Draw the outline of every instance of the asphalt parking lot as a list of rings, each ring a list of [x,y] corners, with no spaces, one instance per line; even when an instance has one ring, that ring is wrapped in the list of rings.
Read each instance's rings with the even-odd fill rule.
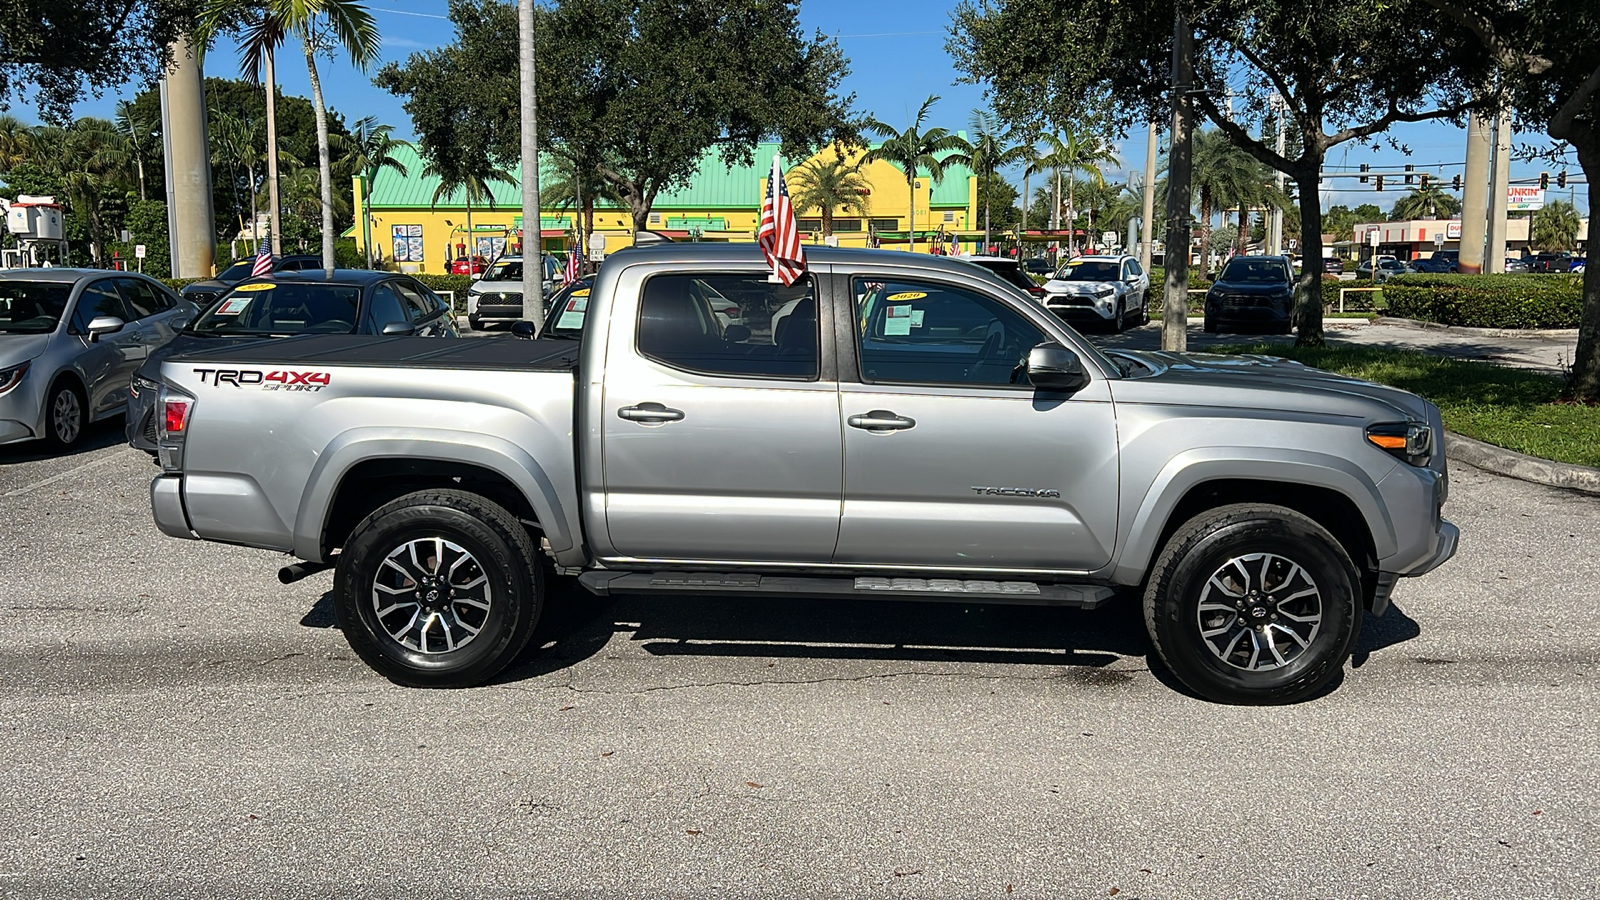
[[[9,897],[1201,897],[1590,897],[1600,880],[1600,603],[1600,503],[1457,466],[1448,514],[1464,529],[1462,553],[1441,571],[1401,585],[1391,614],[1367,621],[1348,674],[1332,693],[1292,708],[1226,708],[1191,699],[1151,667],[1138,614],[1126,604],[1092,612],[930,604],[714,599],[602,600],[568,590],[555,597],[531,653],[494,685],[461,692],[396,689],[357,661],[332,624],[327,573],[285,588],[274,579],[281,555],[163,538],[151,526],[145,492],[154,467],[109,425],[95,428],[84,450],[60,459],[0,447],[5,638],[0,644],[0,896]]]

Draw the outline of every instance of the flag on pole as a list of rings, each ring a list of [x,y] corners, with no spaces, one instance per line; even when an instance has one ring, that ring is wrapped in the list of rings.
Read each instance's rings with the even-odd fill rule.
[[[779,157],[774,155],[768,188],[763,201],[757,241],[773,271],[768,281],[791,285],[803,275],[806,269],[806,262],[787,188],[780,168]]]
[[[258,243],[258,252],[255,258],[251,273],[252,278],[269,275],[273,272],[273,259],[267,238],[263,237]]]
[[[575,249],[569,250],[566,264],[563,275],[563,284],[569,284],[579,279],[579,272],[578,251]]]

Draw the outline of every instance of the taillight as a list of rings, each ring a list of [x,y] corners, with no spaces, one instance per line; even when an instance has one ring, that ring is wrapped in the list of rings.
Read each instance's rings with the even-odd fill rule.
[[[742,314],[740,308],[727,308],[722,311],[723,313],[731,318],[739,318]]]
[[[192,401],[185,399],[169,399],[164,401],[164,411],[163,434],[167,436],[181,436],[185,429],[192,406]]]

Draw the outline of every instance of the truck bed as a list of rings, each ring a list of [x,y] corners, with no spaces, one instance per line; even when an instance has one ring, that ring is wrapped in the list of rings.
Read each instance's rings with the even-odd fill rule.
[[[569,371],[577,364],[581,343],[573,340],[553,338],[528,341],[509,337],[447,340],[412,337],[377,337],[365,335],[309,335],[272,339],[241,345],[236,344],[173,357],[175,361],[217,359],[240,364],[283,364],[357,367],[524,371]]]

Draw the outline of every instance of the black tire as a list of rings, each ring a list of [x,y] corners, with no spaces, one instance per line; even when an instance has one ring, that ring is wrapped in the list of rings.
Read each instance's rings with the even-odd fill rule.
[[[400,685],[437,688],[471,687],[494,677],[524,649],[536,626],[545,596],[543,573],[532,537],[510,512],[476,494],[454,490],[428,490],[405,495],[381,507],[355,527],[339,559],[335,577],[334,598],[338,621],[351,647],[371,668]],[[435,542],[437,557],[418,557],[417,578],[409,577],[410,568],[385,565],[390,556]],[[412,627],[405,622],[406,607],[429,616],[411,644]],[[382,617],[377,598],[394,595],[398,610]],[[457,645],[453,620],[465,636],[473,626],[479,629]],[[465,584],[476,579],[474,572],[486,577],[481,589]],[[449,565],[445,582],[428,582]],[[487,611],[468,604],[473,599],[487,603]],[[380,585],[379,577],[396,583]]]
[[[1139,323],[1141,326],[1148,325],[1151,321],[1151,317],[1149,307],[1149,296],[1147,292],[1141,296],[1140,315]]]
[[[80,442],[88,422],[88,405],[84,390],[73,379],[64,377],[53,384],[45,400],[46,405],[45,440],[50,447],[60,450],[68,449]],[[64,417],[75,416],[75,420]]]
[[[1119,299],[1117,305],[1115,315],[1112,324],[1112,331],[1119,334],[1125,331],[1126,327],[1126,304],[1124,300]]]
[[[1209,317],[1204,318],[1203,331],[1206,333],[1217,333],[1219,329],[1217,323]]]
[[[474,331],[482,330],[482,323],[480,318],[473,316],[469,316],[468,319],[469,327]]]
[[[1310,518],[1287,508],[1264,504],[1233,504],[1209,510],[1186,522],[1171,536],[1150,571],[1143,600],[1146,624],[1158,657],[1184,685],[1210,701],[1233,704],[1278,704],[1295,702],[1315,695],[1339,675],[1360,627],[1362,606],[1359,576],[1347,552],[1331,534]],[[1243,556],[1260,563],[1260,596],[1249,593],[1257,572],[1231,566]],[[1314,596],[1297,598],[1307,586],[1315,589]],[[1263,642],[1273,658],[1260,659]],[[1210,640],[1201,633],[1206,625],[1213,629]],[[1291,590],[1288,600],[1271,592]],[[1314,605],[1317,622],[1307,624]],[[1252,667],[1258,659],[1265,668]]]

